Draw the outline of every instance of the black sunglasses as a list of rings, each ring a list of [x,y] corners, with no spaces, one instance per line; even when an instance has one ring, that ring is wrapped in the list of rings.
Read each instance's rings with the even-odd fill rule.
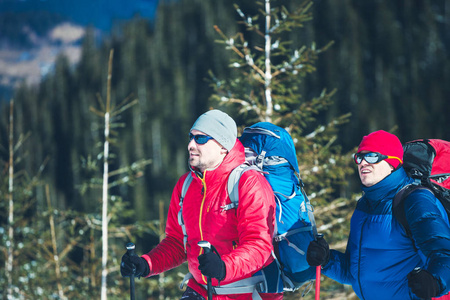
[[[354,160],[356,164],[360,164],[362,162],[363,158],[367,163],[372,164],[376,164],[382,161],[383,160],[390,158],[391,159],[396,159],[400,161],[401,164],[402,162],[403,161],[399,158],[394,156],[389,156],[376,152],[371,152],[367,153],[355,153],[354,156]]]
[[[196,143],[201,145],[206,144],[209,140],[213,139],[212,137],[205,135],[194,135],[191,133],[189,134],[190,140],[194,139]]]

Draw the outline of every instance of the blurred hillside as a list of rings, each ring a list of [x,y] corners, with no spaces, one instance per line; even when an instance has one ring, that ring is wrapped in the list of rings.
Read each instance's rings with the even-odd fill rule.
[[[12,96],[12,91],[24,81],[28,84],[35,85],[53,68],[56,57],[60,54],[67,55],[71,65],[75,65],[79,61],[81,53],[81,41],[88,26],[96,31],[96,37],[99,41],[110,33],[111,29],[124,23],[137,16],[151,20],[155,17],[158,0],[128,2],[123,0],[105,1],[57,1],[53,0],[43,1],[27,0],[29,1],[3,0],[0,3],[0,99],[7,100]]]

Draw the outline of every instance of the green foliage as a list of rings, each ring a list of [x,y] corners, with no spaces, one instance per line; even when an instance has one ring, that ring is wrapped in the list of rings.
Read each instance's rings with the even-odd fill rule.
[[[245,26],[246,32],[240,32],[231,37],[226,36],[217,26],[216,30],[222,39],[218,41],[234,53],[230,66],[235,69],[234,76],[223,80],[219,79],[211,73],[211,83],[216,93],[210,98],[218,105],[226,105],[238,110],[240,123],[245,126],[250,125],[258,121],[270,121],[285,128],[291,133],[297,150],[303,178],[310,193],[316,191],[313,195],[314,201],[320,200],[321,205],[331,201],[336,195],[336,187],[345,183],[345,177],[352,173],[347,157],[341,153],[341,148],[336,143],[338,127],[347,122],[350,115],[345,115],[335,118],[326,124],[321,123],[316,119],[333,104],[332,97],[336,91],[328,92],[324,90],[316,97],[310,100],[305,100],[300,91],[304,78],[316,70],[315,65],[319,55],[331,46],[331,42],[319,49],[315,45],[294,47],[289,41],[289,36],[297,34],[312,17],[311,11],[312,1],[303,1],[291,13],[282,5],[270,7],[270,19],[264,10],[259,10],[259,15],[247,16],[236,4],[235,7]],[[269,19],[271,24],[265,24]],[[276,4],[277,0],[269,3]],[[263,7],[263,3],[258,3]]]
[[[291,13],[283,6],[271,7],[270,14],[272,22],[268,28],[265,22],[266,12],[260,11],[261,16],[248,17],[235,5],[237,11],[241,18],[247,32],[240,32],[231,37],[227,37],[218,26],[215,27],[221,38],[219,42],[224,44],[226,48],[237,54],[232,58],[230,66],[236,69],[239,75],[220,81],[214,78],[214,86],[216,94],[211,98],[218,102],[228,102],[240,104],[240,113],[244,114],[248,123],[258,120],[271,120],[278,124],[283,119],[287,125],[292,121],[284,117],[289,116],[293,119],[300,107],[299,84],[306,75],[315,71],[314,63],[317,59],[317,55],[329,47],[331,43],[321,49],[316,49],[315,44],[310,47],[303,46],[297,49],[292,46],[290,41],[286,41],[286,33],[302,27],[303,23],[311,19],[310,7],[312,3],[303,2],[298,9]],[[323,93],[319,100],[324,105],[328,105],[325,101],[331,94]],[[313,110],[321,110],[317,103],[314,103]],[[269,89],[270,98],[266,94]],[[262,32],[260,28],[267,28]]]
[[[102,222],[99,197],[101,193],[86,193],[92,188],[102,187],[100,166],[104,159],[104,153],[94,153],[81,161],[80,165],[85,167],[86,183],[80,185],[81,195],[86,196],[96,209],[92,213],[80,212],[68,209],[52,209],[50,187],[46,185],[46,206],[37,196],[43,185],[41,176],[48,159],[44,162],[32,177],[25,168],[28,154],[21,148],[30,149],[28,138],[33,136],[29,134],[25,136],[20,135],[17,143],[11,148],[14,156],[13,192],[10,194],[9,162],[0,161],[2,169],[0,188],[1,199],[12,197],[14,206],[14,223],[8,222],[9,201],[0,201],[0,229],[2,236],[0,247],[0,263],[5,265],[8,257],[8,250],[12,244],[13,252],[13,272],[8,272],[12,284],[8,283],[7,272],[2,272],[0,279],[0,288],[5,299],[9,295],[17,299],[48,299],[52,298],[69,299],[100,298]],[[110,208],[107,219],[110,243],[108,249],[109,258],[108,269],[112,276],[108,280],[108,294],[117,299],[122,299],[124,293],[128,288],[125,280],[118,276],[118,268],[126,241],[150,235],[158,235],[160,230],[159,221],[136,222],[130,225],[124,225],[135,213],[129,202],[125,202],[120,195],[111,194],[109,198]],[[133,185],[143,174],[143,169],[152,161],[143,159],[131,164],[119,167],[108,174],[109,183],[108,190],[127,185]],[[103,117],[107,114],[112,116],[110,125],[116,137],[108,141],[113,145],[120,139],[119,130],[125,127],[125,123],[120,122],[119,115],[138,102],[126,100],[116,106],[113,101],[99,102],[104,111],[91,109]],[[7,228],[13,227],[13,238],[9,238]],[[7,158],[11,153],[5,149]],[[152,280],[145,285],[150,286]],[[99,128],[103,133],[105,128]],[[111,156],[111,163],[115,156]]]
[[[315,208],[315,214],[320,231],[325,231],[327,238],[332,244],[341,243],[347,239],[350,214],[353,202],[341,194],[341,187],[346,186],[346,179],[353,171],[349,154],[342,153],[341,148],[336,142],[339,126],[348,122],[349,114],[334,118],[325,125],[317,118],[333,104],[332,97],[336,91],[328,92],[324,90],[317,96],[310,100],[304,98],[300,91],[304,78],[316,70],[315,65],[320,54],[333,44],[331,42],[319,49],[315,45],[295,47],[289,40],[289,36],[298,34],[297,30],[302,29],[304,23],[312,19],[311,11],[312,1],[302,1],[291,14],[283,5],[273,6],[278,2],[266,0],[265,8],[258,11],[260,15],[248,16],[235,4],[235,8],[247,30],[228,37],[216,26],[221,39],[220,43],[235,54],[231,61],[230,67],[235,69],[234,76],[220,81],[211,71],[211,83],[216,93],[210,98],[218,105],[225,106],[238,111],[241,124],[247,126],[259,121],[269,121],[287,129],[293,139],[297,151],[301,174],[311,201]],[[332,282],[325,284],[325,289],[343,289],[341,285]],[[304,291],[299,291],[293,294],[297,295]]]

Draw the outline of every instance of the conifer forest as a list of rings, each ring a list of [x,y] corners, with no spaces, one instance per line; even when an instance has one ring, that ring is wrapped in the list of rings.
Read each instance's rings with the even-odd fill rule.
[[[212,108],[223,109],[235,119],[240,130],[259,121],[269,121],[288,129],[294,139],[302,178],[320,231],[335,249],[344,251],[349,231],[349,221],[360,193],[359,179],[351,156],[364,135],[379,129],[396,133],[402,142],[420,138],[450,139],[450,0],[389,1],[385,0],[260,0],[180,0],[160,1],[154,21],[136,17],[112,30],[110,34],[99,39],[94,29],[89,29],[83,40],[81,60],[73,66],[64,55],[59,56],[53,70],[36,85],[23,84],[15,89],[12,97],[0,100],[0,265],[0,298],[6,299],[129,299],[129,279],[120,277],[119,265],[127,242],[134,242],[139,256],[150,250],[164,237],[164,224],[173,188],[178,178],[188,170],[187,155],[188,133],[197,116]],[[180,299],[182,292],[177,286],[188,271],[186,264],[157,276],[136,279],[136,299]],[[321,299],[357,299],[352,289],[322,276]],[[286,299],[299,299],[306,290],[285,293]],[[314,286],[304,298],[314,300]]]

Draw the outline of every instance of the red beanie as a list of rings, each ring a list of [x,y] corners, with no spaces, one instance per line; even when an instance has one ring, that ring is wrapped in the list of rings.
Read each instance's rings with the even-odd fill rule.
[[[357,152],[366,151],[374,152],[378,152],[384,155],[393,156],[400,158],[403,162],[403,147],[398,137],[392,134],[382,130],[377,131],[373,132],[366,136],[364,136],[358,148]],[[396,159],[386,159],[386,161],[396,169],[399,165],[400,161]]]

